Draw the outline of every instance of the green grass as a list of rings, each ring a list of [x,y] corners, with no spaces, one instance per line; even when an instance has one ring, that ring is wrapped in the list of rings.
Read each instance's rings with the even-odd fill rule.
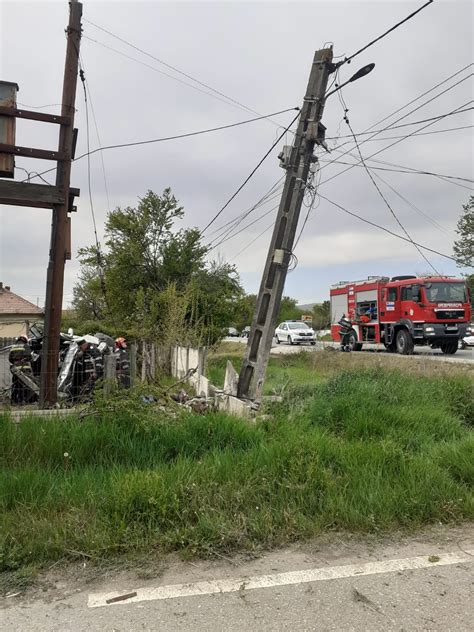
[[[314,354],[302,350],[297,353],[271,357],[268,365],[264,387],[264,394],[279,394],[286,388],[289,383],[297,384],[314,383],[320,382],[322,377],[321,370],[313,371]],[[230,360],[237,371],[241,368],[243,353],[243,345],[236,349],[234,344],[228,349],[226,345],[222,345],[222,349],[209,356],[206,369],[210,381],[217,386],[223,387],[227,361]]]
[[[124,401],[121,410],[83,419],[28,419],[14,425],[7,417],[0,418],[0,569],[9,573],[83,555],[101,559],[126,553],[182,551],[192,555],[276,546],[333,529],[367,532],[416,527],[436,521],[455,522],[474,518],[474,455],[472,382],[466,377],[422,377],[374,368],[346,371],[325,379],[302,380],[299,374],[287,384],[283,403],[271,407],[270,414],[253,424],[221,414],[168,416],[149,407]],[[284,370],[292,377],[293,360],[286,360]]]

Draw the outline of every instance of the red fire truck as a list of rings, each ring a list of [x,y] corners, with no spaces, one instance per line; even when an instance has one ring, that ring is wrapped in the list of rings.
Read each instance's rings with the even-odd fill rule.
[[[440,348],[444,354],[453,354],[457,351],[459,339],[464,337],[471,319],[471,309],[469,291],[465,280],[447,277],[420,277],[408,275],[390,278],[374,276],[361,281],[341,282],[331,287],[330,293],[331,303],[331,332],[333,340],[341,342],[341,333],[345,334],[344,341],[350,350],[359,351],[363,345],[374,343],[383,343],[388,350],[402,354],[412,354],[415,345],[428,345],[434,348]]]

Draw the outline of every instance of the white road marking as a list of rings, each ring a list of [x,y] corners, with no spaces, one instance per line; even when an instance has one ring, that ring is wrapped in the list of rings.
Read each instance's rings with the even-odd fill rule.
[[[315,568],[311,569],[232,579],[213,580],[143,588],[105,593],[89,594],[88,604],[90,608],[109,606],[117,606],[144,601],[170,599],[214,594],[219,593],[227,593],[282,586],[368,575],[420,569],[464,563],[473,561],[474,549],[464,551],[428,556],[420,556],[407,558],[330,567]],[[126,593],[132,592],[137,594],[129,599],[110,603],[110,601]]]

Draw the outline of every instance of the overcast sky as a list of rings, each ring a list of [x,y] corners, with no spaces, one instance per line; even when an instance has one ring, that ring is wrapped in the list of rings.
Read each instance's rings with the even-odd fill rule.
[[[418,2],[336,2],[99,2],[84,0],[82,16],[263,115],[301,105],[314,51],[332,41],[335,56],[349,55],[423,4]],[[93,199],[100,239],[107,211],[117,206],[133,205],[149,188],[159,193],[169,185],[185,209],[184,225],[203,228],[239,186],[279,135],[278,125],[264,120],[232,129],[185,139],[103,152],[108,194],[107,198],[100,152],[91,157]],[[251,113],[181,83],[165,75],[192,82],[84,21],[81,51],[102,146],[179,134],[252,118]],[[340,81],[346,80],[360,67],[375,61],[374,72],[347,86],[343,92],[354,132],[362,132],[473,61],[473,3],[456,0],[436,1],[417,16],[341,68]],[[413,247],[345,214],[323,199],[311,214],[295,251],[299,265],[287,278],[285,293],[305,303],[326,299],[331,283],[374,275],[425,272],[430,268]],[[41,111],[58,113],[61,98],[68,2],[10,2],[0,1],[0,79],[19,83],[18,101],[25,109],[53,104]],[[440,252],[451,254],[455,225],[470,194],[471,183],[422,175],[377,170],[379,185],[412,238]],[[0,206],[0,281],[30,300],[43,306],[51,216],[49,210]],[[471,126],[474,122],[471,111],[442,119],[422,131],[437,133],[410,137],[377,155],[374,160],[469,179],[473,178],[473,136]],[[400,228],[379,196],[364,169],[358,166],[324,183],[347,167],[331,160],[355,162],[354,144],[350,143],[329,154],[318,150],[321,161],[321,194],[368,219],[399,233]],[[273,221],[276,209],[213,252],[238,266],[245,289],[254,293],[258,288],[271,234],[269,230],[240,255],[235,256]],[[380,129],[403,117],[399,125],[447,113],[461,106],[473,107],[472,66],[374,129]],[[74,257],[66,266],[65,303],[70,301],[79,266],[74,256],[78,248],[94,242],[87,188],[87,161],[73,163],[71,185],[81,188],[77,214],[72,216]],[[249,183],[211,228],[218,228],[252,206],[283,174],[277,159],[283,140]],[[57,129],[53,125],[17,120],[17,144],[50,149],[57,147]],[[328,138],[348,135],[337,94],[327,100],[323,120]],[[77,93],[78,156],[87,150],[84,100],[80,84]],[[26,177],[20,166],[31,172],[50,168],[52,163],[17,157],[17,180]],[[444,274],[459,274],[453,262],[427,252],[432,264]],[[364,143],[360,150],[367,157],[396,141],[379,139]],[[427,123],[378,134],[380,139],[411,133]],[[278,198],[252,213],[239,229],[277,204]],[[406,117],[412,110],[464,78],[468,79]],[[99,146],[94,121],[90,122],[91,149]],[[273,118],[284,127],[294,115],[290,112]],[[328,140],[330,149],[350,139]],[[370,167],[395,168],[371,160]],[[132,61],[102,44],[142,62]],[[347,148],[354,154],[340,157]],[[54,182],[54,172],[44,176]],[[398,197],[388,184],[407,200]]]

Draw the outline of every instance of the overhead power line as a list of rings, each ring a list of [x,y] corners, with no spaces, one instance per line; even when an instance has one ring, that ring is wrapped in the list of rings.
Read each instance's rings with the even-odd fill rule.
[[[434,90],[460,74],[473,65],[472,63],[462,68],[408,102],[408,103],[398,108],[393,112],[387,115],[370,126],[363,134],[370,134],[374,136],[389,129],[395,129],[427,122],[436,121],[458,113],[469,111],[474,108],[458,109],[455,111],[442,114],[431,118],[404,124],[397,126],[393,124],[403,120],[407,116],[440,96],[468,78],[466,77],[460,81],[439,94],[435,96],[401,117],[381,130],[373,130],[373,128],[394,116]],[[356,164],[346,163],[338,159],[334,159],[327,162],[324,166],[331,164],[346,164],[351,168],[354,166],[361,166],[360,161]],[[412,170],[399,171],[403,173],[415,172],[425,175],[432,175],[436,177],[442,177],[441,174],[436,174],[432,172]],[[403,140],[410,136],[403,136],[398,139]],[[340,155],[342,156],[349,154],[350,150]],[[370,167],[371,168],[383,170],[379,167]],[[417,131],[410,135],[418,135]],[[340,145],[331,151],[337,150]],[[450,176],[449,179],[457,177]],[[399,170],[386,170],[389,171],[397,171]],[[385,151],[384,147],[381,151]]]
[[[209,252],[213,250],[233,238],[245,231],[252,226],[257,223],[272,212],[276,210],[280,206],[277,204],[241,228],[241,229],[226,236],[217,243],[211,247],[208,251]]]
[[[394,187],[377,173],[373,174],[390,189],[396,195],[401,199],[428,222],[433,226],[445,234],[449,235],[450,234],[448,230],[429,215],[423,211],[402,194]],[[374,168],[370,167],[372,173]]]
[[[463,177],[443,174],[413,168],[401,165],[397,165],[394,163],[390,163],[369,158],[364,160],[387,165],[392,165],[399,168],[378,167],[370,165],[371,170],[383,171],[395,173],[400,173],[432,176],[450,181],[453,184],[457,184],[466,188],[471,189],[471,187],[465,187],[453,181],[458,180],[462,182],[468,182],[473,183],[474,181]],[[353,163],[341,160],[335,160],[333,164],[345,165],[364,168],[360,160],[351,153],[347,155],[359,161],[357,163]]]
[[[272,223],[268,226],[252,240],[242,249],[237,253],[231,257],[230,256],[230,261],[234,260],[235,259],[239,256],[245,251],[262,236],[274,227],[274,223],[272,220]]]
[[[75,161],[79,160],[85,156],[94,154],[98,152],[113,149],[136,146],[168,141],[195,136],[228,129],[264,119],[291,111],[298,110],[297,117],[299,114],[299,108],[292,107],[268,115],[264,115],[235,123],[207,129],[166,137],[157,138],[140,141],[110,145],[97,148],[76,158]]]
[[[90,102],[92,116],[93,118],[96,135],[99,146],[103,145],[102,144],[97,121],[93,104],[92,97],[90,89],[89,84],[86,77],[85,86],[87,92],[88,100],[89,104]],[[108,184],[103,153],[100,153],[102,170],[104,184],[104,188],[106,196],[107,204],[107,209],[110,213],[110,202]],[[89,146],[88,149],[89,152]]]
[[[223,224],[219,227],[210,232],[210,236],[219,232],[243,218],[245,219],[248,213],[265,204],[273,198],[272,196],[278,191],[280,187],[278,186],[284,178],[286,176],[281,176],[261,198],[253,205],[250,208]]]
[[[378,134],[386,131],[390,131],[415,125],[431,121],[439,120],[448,116],[452,116],[466,112],[473,111],[473,106],[453,113],[444,113],[440,115],[399,125],[389,126],[379,130],[356,132],[356,136],[361,136],[371,134]],[[325,140],[337,140],[345,138],[352,138],[351,134],[346,135],[342,135],[331,137],[326,137]],[[451,131],[451,129],[457,129],[459,128],[451,128],[447,130],[438,130],[428,133],[435,134],[444,131]],[[468,127],[472,127],[472,125],[461,127],[459,129],[464,129]],[[382,140],[381,138],[376,140]]]
[[[88,190],[90,206],[94,232],[98,259],[100,256],[100,246],[98,238],[97,228],[92,195],[91,174],[90,151],[89,152],[90,140],[89,111],[85,75],[81,57],[79,57],[80,70],[79,73],[83,88],[84,96],[86,119],[86,142],[88,150],[86,154],[87,158],[87,170]]]
[[[279,136],[257,164],[241,185],[238,188],[204,228],[201,232],[201,235],[209,228],[228,206],[253,176],[266,159],[271,153],[295,122],[300,115],[299,110],[296,115],[290,123]]]
[[[458,126],[450,128],[444,128],[440,130],[435,130],[428,132],[422,132],[413,134],[411,137],[423,136],[430,135],[435,135],[454,131],[470,129],[474,128],[474,125],[466,125],[464,126]],[[368,139],[368,142],[380,142],[402,138],[405,138],[405,135],[400,135],[398,136],[389,136],[385,137]],[[470,109],[474,109],[474,108],[467,108]]]
[[[457,180],[470,183],[474,183],[474,179],[444,174],[440,174],[436,172],[427,171],[414,168],[396,163],[374,159],[370,160],[379,164],[388,165],[392,167],[396,167],[407,170],[418,174],[427,175],[431,175],[448,179]]]
[[[383,201],[391,214],[406,236],[420,255],[436,274],[440,274],[438,270],[433,265],[426,255],[422,251],[420,247],[416,244],[387,199],[377,183],[374,177],[367,166],[360,149],[359,144],[351,126],[349,119],[346,114],[345,120],[352,134],[363,166],[379,196]]]
[[[399,239],[407,242],[411,244],[414,243],[409,239],[396,233],[387,228],[369,220],[351,211],[330,199],[320,193],[317,193],[320,197],[347,214],[358,219],[363,222],[379,229]],[[419,247],[427,251],[453,261],[455,261],[454,257],[445,254],[421,244],[417,242],[413,242]]]
[[[414,103],[439,87],[443,85],[472,66],[474,65],[474,62],[471,62],[432,87],[397,109],[376,122],[367,129],[370,130],[379,125],[388,119],[391,118]]]
[[[55,107],[57,106],[62,107],[62,103],[54,103],[41,105],[37,106],[26,104],[21,102],[17,102],[17,105],[19,105],[26,108],[35,109],[43,109],[49,107]]]
[[[392,147],[415,134],[417,131],[421,131],[426,128],[434,124],[437,121],[433,121],[424,125],[424,126],[397,140],[385,147],[375,152],[368,157],[364,160],[368,160]],[[321,182],[321,185],[326,183],[341,175],[361,163],[361,161],[357,162],[359,163],[354,164],[326,179]],[[454,112],[469,105],[469,104],[473,102],[472,100],[463,104],[454,110],[452,111]],[[323,169],[330,165],[332,161],[326,164],[320,169]],[[342,154],[342,156],[350,152],[347,151]],[[360,143],[361,146],[367,139]],[[449,113],[444,116],[447,116],[451,113]]]
[[[83,35],[83,39],[98,45],[120,56],[152,70],[157,73],[179,83],[228,105],[249,111],[248,108],[243,108],[219,96],[190,83],[189,82],[172,75],[152,65],[104,43],[96,39]]]
[[[258,115],[260,115],[260,113],[241,102],[229,96],[206,83],[187,73],[177,67],[150,53],[129,41],[107,29],[87,19],[83,18],[83,21],[105,33],[146,56],[150,58],[169,69],[205,88],[213,93],[218,96],[223,98],[240,108]],[[197,87],[187,83],[185,84],[194,89]],[[166,75],[173,79],[177,78],[170,75]]]
[[[399,22],[386,31],[376,38],[371,41],[360,49],[348,57],[345,57],[338,65],[340,66],[346,63],[350,63],[352,59],[353,59],[357,56],[398,28],[416,15],[428,6],[433,2],[433,0],[429,0],[426,3]]]
[[[373,132],[369,139],[365,139],[359,144],[362,145],[400,121],[404,119],[411,114],[425,106],[456,87],[468,79],[473,76],[474,72],[447,88],[411,110],[383,129],[376,132]],[[402,139],[409,137],[420,131],[445,118],[462,109],[466,106],[468,106],[473,102],[472,100],[443,115],[441,115],[424,127],[418,129],[413,132]],[[398,143],[391,143],[393,144],[379,151],[382,151]],[[345,151],[346,154],[352,150],[350,149]],[[337,145],[334,149],[339,149]],[[325,165],[326,168],[329,165]]]
[[[99,147],[89,152],[87,152],[75,158],[74,163],[85,157],[102,151],[119,148],[136,146],[174,140],[215,132],[236,127],[257,121],[265,119],[271,116],[275,116],[292,111],[298,110],[297,117],[299,115],[299,107],[292,107],[273,113],[234,123],[187,133],[165,137],[150,139],[146,140]],[[41,172],[41,173],[33,177],[39,177],[56,169],[56,167],[54,167]],[[285,128],[285,134],[288,128]],[[280,136],[278,140],[279,141],[282,136]]]
[[[274,200],[281,195],[280,190],[284,187],[282,185],[275,189],[269,197],[262,198],[255,204],[246,211],[242,213],[226,224],[221,227],[218,231],[220,234],[213,238],[213,240],[208,244],[211,250],[219,246],[224,242],[232,238],[236,235],[241,233],[243,230],[236,231],[241,224],[251,213]],[[244,226],[244,229],[253,224],[252,222]]]

